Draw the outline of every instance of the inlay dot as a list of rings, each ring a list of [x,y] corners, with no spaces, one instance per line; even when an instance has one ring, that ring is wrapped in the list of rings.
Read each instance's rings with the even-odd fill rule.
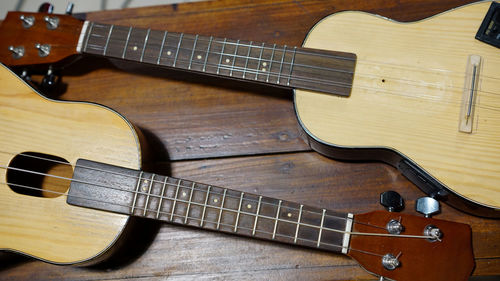
[[[229,57],[228,59],[227,57],[225,60],[226,63],[229,63],[230,61]]]
[[[167,51],[167,55],[169,56],[173,53],[171,51]]]
[[[185,197],[187,195],[186,192],[182,192],[182,196]]]
[[[266,64],[268,63],[264,62],[262,64],[264,67],[268,65]]]
[[[292,214],[290,213],[287,214],[288,217],[292,217]]]
[[[133,49],[135,51],[137,51],[138,47],[136,46],[134,46]]]
[[[201,55],[197,55],[197,59],[202,59],[202,56]]]
[[[146,191],[147,189],[148,188],[144,187],[143,186],[142,191]]]
[[[247,204],[247,208],[250,209],[252,208],[252,205],[251,204]]]
[[[266,72],[266,68],[262,68],[262,71],[265,72]]]
[[[215,197],[213,200],[214,203],[217,203],[218,201],[217,197],[216,199]]]

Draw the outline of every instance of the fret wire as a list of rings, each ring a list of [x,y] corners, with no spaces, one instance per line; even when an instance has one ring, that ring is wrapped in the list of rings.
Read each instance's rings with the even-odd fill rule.
[[[301,203],[300,207],[298,217],[296,229],[294,240],[294,244],[295,243],[297,242],[297,238],[300,224],[303,206]]]
[[[209,43],[207,48],[206,55],[204,62],[203,68],[202,71],[205,72],[209,54],[210,54],[210,49],[213,38],[214,37],[210,36]]]
[[[238,231],[237,230],[239,218],[240,216],[242,203],[244,195],[244,192],[241,192],[240,200],[238,209],[236,219],[234,228],[234,232]]]
[[[187,206],[185,218],[184,222],[186,225],[187,221],[189,212],[191,205],[192,198],[194,190],[195,183],[194,181],[191,187],[191,190],[188,202],[188,206]]]
[[[245,77],[246,71],[248,64],[250,54],[252,46],[253,41],[250,41],[250,46],[248,48],[248,52],[246,58],[245,64],[243,72],[243,74],[242,78],[244,79]]]
[[[281,60],[280,67],[278,74],[277,80],[277,84],[280,84],[280,78],[282,70],[284,60],[286,52],[286,49],[287,45],[284,45],[283,52]]]
[[[287,82],[287,86],[291,85],[290,84],[290,80],[292,75],[292,70],[294,65],[294,61],[296,53],[297,48],[295,45],[293,54],[292,59],[290,65],[290,69]]]
[[[324,67],[312,65],[300,64],[294,64],[294,66],[299,66],[304,67],[321,70],[338,72],[340,73],[353,74],[354,72],[346,70],[344,70],[333,68]],[[210,52],[210,54],[219,55],[223,54],[224,55],[233,57],[238,58],[246,58],[245,56],[215,52]],[[264,71],[254,70],[247,70],[247,72],[252,73],[264,73]],[[235,66],[234,68],[237,69],[242,69],[239,71],[243,71],[243,67],[239,67]],[[279,63],[280,61],[273,60],[269,62],[271,63],[272,62]],[[284,60],[283,65],[287,65],[292,63],[285,62]],[[258,60],[258,58],[251,57],[248,59]],[[186,62],[190,62],[187,60],[179,60],[177,61]],[[275,73],[270,73],[277,76],[277,72],[273,72]],[[101,48],[95,48],[93,49],[98,50],[103,49]],[[225,68],[222,69],[232,69],[229,67]],[[189,50],[185,48],[184,48],[180,48],[184,50]],[[216,64],[212,64],[212,66],[217,66]],[[322,79],[326,82],[328,80]],[[315,54],[308,54],[311,55],[317,55]],[[307,54],[309,53],[301,52]],[[305,78],[301,80],[306,80]],[[98,46],[100,45],[96,45],[94,46]],[[301,53],[299,52],[297,51],[297,53]],[[199,63],[197,64],[201,64],[203,63]],[[285,75],[282,76],[285,77]],[[93,45],[88,45],[91,46]],[[265,48],[268,49],[270,48]]]
[[[356,58],[342,56],[340,55],[336,55],[320,53],[313,53],[309,52],[306,50],[297,49],[297,53],[299,54],[312,55],[332,58],[344,60],[356,61]],[[262,48],[266,50],[271,50],[274,48],[270,47],[266,47],[263,43],[264,46]],[[226,44],[232,45],[236,45],[236,43],[226,41],[225,45]],[[239,46],[246,47],[250,46],[247,44],[241,44],[240,42]],[[225,41],[219,41],[215,40],[213,42],[218,43],[222,43]],[[203,40],[207,41],[207,40],[202,38],[199,40]],[[92,21],[91,24],[93,24]]]
[[[254,236],[256,231],[257,222],[259,215],[260,208],[261,204],[262,196],[259,196],[258,205],[257,204],[256,214],[255,218],[254,223],[252,234],[252,236]]]
[[[261,61],[264,48],[265,43],[262,43],[261,49],[258,60],[258,66],[256,70],[257,71],[256,73],[255,80],[259,79],[258,78],[258,75],[260,71]]]
[[[266,80],[266,82],[269,82],[270,75],[272,68],[272,64],[274,57],[275,50],[276,44],[273,45],[272,53],[270,61],[268,74]]]
[[[164,195],[165,188],[167,183],[168,176],[165,176],[165,178],[163,182],[162,189],[159,201],[159,205],[158,206],[156,218],[158,219],[159,218],[162,202]]]
[[[152,174],[152,175],[149,186],[148,191],[148,193],[146,197],[145,206],[143,215],[146,216],[146,212],[150,196],[153,183],[154,182],[155,174]]]
[[[203,207],[202,216],[200,224],[200,227],[203,227],[203,225],[206,209],[209,197],[211,186],[209,185],[207,189],[205,201]]]
[[[111,25],[109,31],[109,33],[107,37],[104,49],[103,55],[106,55],[107,49],[111,35],[112,31],[114,27],[114,25]]]
[[[124,48],[123,54],[122,55],[122,59],[126,58],[125,57],[126,52],[128,45],[132,29],[132,27],[130,27],[128,33]]]
[[[135,213],[134,212],[134,210],[138,194],[138,192],[142,179],[143,171],[141,171],[139,175],[139,176],[136,187],[134,197],[132,206],[131,210],[131,214]]]
[[[85,52],[87,51],[87,47],[89,40],[90,37],[93,29],[94,24],[95,23],[91,22],[88,35],[85,41],[84,53]]]
[[[279,218],[280,208],[281,208],[282,200],[279,200],[278,206],[276,214],[274,228],[272,236],[272,239],[275,239],[277,227],[278,222]]]
[[[174,68],[176,65],[178,55],[180,48],[184,33],[181,33],[180,35],[178,44],[174,60],[173,65]]]
[[[219,74],[221,64],[222,60],[222,58],[224,54],[225,45],[227,40],[228,39],[224,38],[224,42],[223,42],[221,51],[218,66],[217,64],[217,69],[216,74]]]
[[[231,67],[229,76],[232,77],[233,73],[234,65],[235,65],[236,57],[239,45],[240,40],[237,40],[236,47],[235,45],[235,50],[233,58],[232,67]]]
[[[319,233],[317,242],[317,246],[319,249],[320,245],[321,238],[323,227],[324,221],[326,210],[327,209],[323,209],[322,211],[322,215],[320,225]]]
[[[96,184],[93,185],[105,188],[134,193],[145,195],[145,193],[138,191],[134,191],[126,190],[114,187]],[[106,172],[113,174],[124,176],[128,176],[128,175],[120,173],[109,171],[105,171],[93,168],[94,167],[76,166],[77,167],[94,170]],[[176,184],[170,183],[165,183],[172,186],[178,186],[184,188],[189,188],[188,186],[180,185],[180,181]],[[326,217],[334,218],[336,219],[347,220],[346,218],[338,216],[334,216],[326,214]],[[211,194],[223,195],[223,202],[226,197],[226,193],[227,189],[226,188],[222,194],[215,192]],[[276,218],[259,215],[259,217],[270,219],[274,219]],[[262,204],[268,204],[266,205],[276,206],[276,204],[263,202]],[[162,199],[177,200],[174,198],[170,198],[166,196]],[[307,210],[305,211],[314,214],[321,214]],[[259,201],[248,199],[247,200],[255,203]],[[237,197],[229,195],[227,197],[236,199]],[[159,195],[151,194],[152,197],[160,197]],[[182,201],[184,200],[176,199],[180,202],[187,203],[187,201]],[[289,209],[294,210],[299,210],[297,209],[289,206]],[[254,215],[256,214],[241,212],[244,214]],[[203,206],[201,203],[192,202],[193,204],[197,204]],[[295,223],[292,221],[283,220],[281,221]],[[194,190],[203,191],[203,190],[195,188]],[[222,201],[221,207],[213,207],[215,208],[219,208],[223,207]],[[235,210],[225,209],[224,210],[229,211],[233,211]],[[73,179],[73,181],[80,182],[80,181]],[[156,183],[161,183],[161,181],[156,181]],[[83,182],[82,183],[88,184],[89,183]],[[305,225],[304,222],[300,224]],[[133,177],[137,179],[139,177]],[[181,179],[176,179],[179,181]]]
[[[188,69],[191,69],[192,62],[194,54],[195,51],[198,38],[198,35],[199,34],[195,35],[195,41],[194,39],[193,49],[191,53],[191,57],[190,57]]]
[[[161,45],[158,58],[157,60],[157,64],[160,64],[160,62],[162,54],[164,47],[165,42],[168,31],[165,31],[164,34]]]
[[[81,165],[71,165],[65,162],[57,161],[59,160],[48,159],[31,155],[28,155],[21,153],[21,156],[33,158],[66,165],[70,165],[74,168],[79,168],[103,172],[120,176],[128,177],[134,179],[139,179],[139,177],[129,175],[129,174],[113,171],[87,166]],[[86,184],[91,184],[100,187],[112,189],[120,191],[129,192],[134,193],[133,191],[110,186],[108,186],[96,183],[91,183],[74,179],[47,174],[43,174],[46,176],[57,177],[62,179],[69,180]],[[325,214],[327,215],[324,216],[337,219],[347,220],[346,218],[338,216]],[[178,184],[167,183],[168,176],[165,176],[164,184],[172,185],[173,186]],[[313,211],[306,210],[306,212],[309,212],[313,214],[321,214]],[[266,204],[273,206],[277,206],[273,203],[262,202]],[[355,221],[351,218],[350,221],[357,223],[363,224],[363,223]],[[160,197],[162,196],[153,194],[150,196],[156,197]],[[144,194],[144,193],[135,190],[135,193]],[[250,199],[246,200],[253,202],[257,202],[257,201]],[[290,207],[288,209],[297,210],[296,208]],[[162,183],[162,181],[157,181],[156,179],[155,183]],[[222,195],[222,194],[215,192],[212,194]],[[374,227],[375,226],[367,224],[365,225]],[[378,228],[385,229],[385,227],[376,227]],[[124,205],[122,206],[130,207],[130,205]],[[189,188],[186,186],[181,186],[184,188]],[[198,189],[194,189],[197,190],[202,191],[204,190]],[[33,173],[35,171],[29,171]],[[10,152],[6,154],[11,154]],[[172,198],[164,197],[170,199]],[[236,196],[232,198],[237,198]]]
[[[217,223],[216,229],[218,230],[220,225],[221,217],[224,206],[224,204],[226,196],[227,189],[224,189],[221,205],[218,218]]]
[[[148,29],[147,32],[143,46],[142,53],[141,52],[140,62],[144,61],[143,60],[144,55],[146,46],[148,39],[148,38],[150,34],[151,29]]]
[[[86,166],[76,165],[73,167],[92,170],[128,177],[139,179],[139,177],[133,176],[119,172],[103,170],[92,167]],[[118,188],[104,185],[97,184],[93,184],[93,185],[105,188],[113,189],[115,190],[128,192],[142,194],[146,194],[139,191],[132,191]],[[20,154],[20,155],[28,157],[40,159],[49,161],[68,165],[67,163],[49,159],[45,159],[41,157],[32,156],[28,155]],[[326,214],[326,217],[334,218],[338,219],[347,220],[344,217],[336,216]],[[79,182],[86,184],[91,184],[89,183],[80,181],[73,179],[61,177],[61,178],[74,181]],[[277,206],[272,203],[263,202],[263,204],[271,205],[272,206]],[[170,183],[164,183],[172,186],[176,186],[181,183],[176,184]],[[224,199],[226,197],[225,193],[221,194],[221,193],[214,192],[213,194],[224,195]],[[315,212],[306,210],[306,212],[309,212],[313,214],[321,214]],[[246,200],[253,202],[258,202],[258,201],[250,199]],[[161,196],[152,194],[151,196],[155,197],[159,197]],[[297,211],[298,209],[291,207],[288,208]],[[185,188],[190,188],[187,186],[179,186]],[[163,183],[160,181],[154,181],[157,183]],[[239,197],[229,196],[231,198],[237,198]],[[196,189],[194,190],[204,191],[200,189]],[[165,181],[169,178],[166,176]],[[165,197],[164,198],[170,199],[172,198]],[[254,214],[249,214],[252,215]]]
[[[176,203],[178,199],[177,200],[178,194],[178,193],[181,181],[182,180],[178,179],[178,183],[176,189],[174,200],[171,212],[170,221],[174,220],[173,219],[174,214],[175,210]]]

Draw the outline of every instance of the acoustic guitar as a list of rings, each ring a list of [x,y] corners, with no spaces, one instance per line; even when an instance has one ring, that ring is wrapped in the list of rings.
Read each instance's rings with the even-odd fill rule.
[[[79,20],[67,15],[10,12],[0,28],[0,59],[6,64],[13,67],[54,63],[69,60],[80,55],[93,55],[125,60],[294,89],[297,117],[313,149],[328,156],[349,160],[379,160],[391,164],[428,194],[472,214],[489,217],[500,217],[500,94],[500,34],[500,4],[491,1],[468,5],[415,23],[399,23],[363,12],[340,12],[324,18],[310,31],[302,47],[279,46],[274,44],[111,25]]]
[[[55,264],[88,264],[102,260],[117,242],[131,216],[141,217],[215,231],[308,247],[347,255],[358,261],[367,271],[391,280],[467,280],[474,266],[471,242],[471,230],[468,225],[435,219],[382,211],[361,214],[343,213],[171,177],[141,171],[141,149],[140,136],[125,118],[108,108],[90,103],[64,102],[47,99],[39,94],[4,66],[0,66],[0,122],[1,126],[0,175],[0,249],[19,253]]]

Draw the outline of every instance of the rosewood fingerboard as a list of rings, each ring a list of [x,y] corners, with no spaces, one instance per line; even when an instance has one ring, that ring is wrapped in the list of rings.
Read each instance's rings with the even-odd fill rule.
[[[269,240],[273,240],[285,243],[317,248],[340,253],[347,253],[349,235],[344,233],[351,231],[352,216],[290,202],[238,191],[150,173],[118,167],[86,160],[78,160],[74,173],[67,200],[69,204],[164,221],[184,225]]]
[[[292,47],[266,43],[205,36],[112,25],[89,22],[85,22],[82,32],[78,51],[82,53],[121,59],[203,73],[284,87],[304,89],[346,96],[350,95],[356,59],[356,55],[351,53],[337,52],[297,47]]]

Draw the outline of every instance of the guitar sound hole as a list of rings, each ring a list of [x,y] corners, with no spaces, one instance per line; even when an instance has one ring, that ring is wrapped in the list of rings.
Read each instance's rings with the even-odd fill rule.
[[[40,153],[26,152],[17,155],[12,160],[7,171],[7,181],[10,187],[14,192],[25,195],[50,198],[58,197],[65,193],[68,189],[70,184],[69,180],[63,178],[72,178],[72,166],[65,160],[59,157]]]

